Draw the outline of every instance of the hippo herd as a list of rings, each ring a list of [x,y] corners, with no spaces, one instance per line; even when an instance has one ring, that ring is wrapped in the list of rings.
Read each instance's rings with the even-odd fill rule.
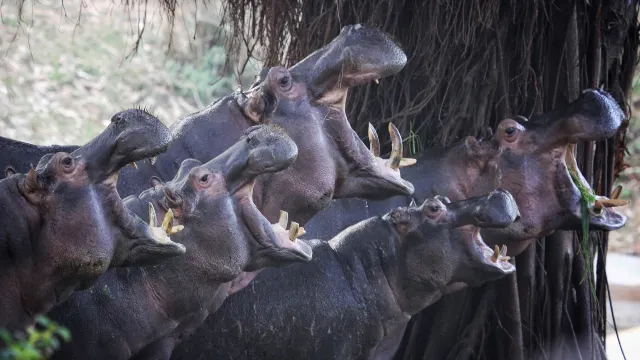
[[[263,70],[248,91],[238,90],[174,124],[170,130],[144,109],[130,109],[115,114],[107,128],[84,146],[38,146],[0,137],[0,164],[6,177],[0,181],[0,328],[19,330],[33,323],[36,315],[44,314],[71,330],[72,341],[61,346],[53,359],[393,359],[410,319],[447,294],[500,279],[516,271],[514,258],[535,239],[558,230],[578,230],[586,220],[592,230],[616,230],[627,221],[612,208],[626,204],[615,190],[610,198],[596,195],[578,169],[574,156],[574,143],[606,139],[615,135],[625,115],[613,98],[603,90],[586,90],[570,104],[528,119],[520,116],[502,120],[489,138],[479,140],[470,136],[446,148],[425,150],[418,159],[403,158],[402,139],[394,124],[387,125],[393,147],[388,159],[382,159],[377,131],[370,125],[368,148],[351,127],[345,111],[348,89],[398,73],[408,58],[389,36],[366,25],[346,26],[334,40],[290,68],[273,67]]]

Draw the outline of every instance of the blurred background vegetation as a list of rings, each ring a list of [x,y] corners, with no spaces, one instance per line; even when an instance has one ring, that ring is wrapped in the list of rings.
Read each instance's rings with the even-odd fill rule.
[[[260,69],[260,60],[232,59],[230,66],[225,66],[224,29],[219,27],[220,5],[211,0],[206,7],[199,1],[186,1],[176,11],[175,26],[171,28],[154,1],[149,2],[146,8],[122,6],[118,0],[88,0],[66,1],[58,0],[40,0],[36,2],[27,1],[20,20],[19,10],[13,1],[0,2],[0,135],[37,144],[82,144],[101,131],[115,112],[134,106],[142,106],[150,109],[168,125],[202,108],[241,85],[248,87]],[[633,113],[627,136],[628,154],[626,160],[629,166],[618,181],[624,186],[623,198],[632,200],[632,204],[621,210],[629,219],[626,227],[610,234],[610,251],[631,254],[640,254],[640,129],[640,76],[634,85],[634,97],[630,101]],[[140,43],[136,45],[138,34],[142,34]]]

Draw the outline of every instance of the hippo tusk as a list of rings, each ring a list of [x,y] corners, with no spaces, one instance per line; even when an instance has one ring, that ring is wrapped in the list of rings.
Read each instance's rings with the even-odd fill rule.
[[[293,242],[295,242],[300,227],[298,223],[297,222],[293,222],[291,223],[291,227],[289,230],[289,239]]]
[[[391,155],[388,161],[388,165],[391,169],[395,170],[399,169],[402,158],[403,152],[403,148],[401,135],[399,131],[393,124],[394,123],[389,122],[388,128],[390,135],[392,144],[392,148]]]
[[[374,82],[377,84],[379,84],[379,79],[374,79]]]
[[[157,157],[155,156],[150,158],[150,162],[153,166],[157,160]]]
[[[413,198],[412,198],[410,203],[409,206],[410,207],[415,207],[417,206],[416,203],[415,199]]]
[[[286,230],[288,223],[288,213],[285,211],[280,210],[280,215],[278,223],[282,228]]]
[[[296,236],[299,237],[305,234],[306,234],[306,232],[304,228],[305,227],[299,227],[298,231]]]
[[[380,155],[380,145],[379,138],[376,131],[374,127],[371,123],[369,123],[368,130],[368,135],[370,146],[370,151],[374,157],[379,157]]]
[[[152,227],[157,227],[157,220],[155,208],[151,202],[149,202],[149,226]]]
[[[173,222],[174,216],[173,212],[170,208],[165,215],[164,220],[163,218],[162,229],[166,232],[164,233],[170,234],[171,230],[173,226]]]
[[[178,225],[176,226],[172,226],[169,232],[169,235],[172,235],[185,229],[183,225]]]
[[[501,249],[500,252],[500,257],[505,257],[507,253],[507,246],[503,244]]]
[[[594,207],[597,207],[598,209],[602,208],[606,208],[624,206],[629,204],[631,200],[625,200],[614,198],[609,198],[602,196],[596,196],[596,199]]]
[[[524,122],[528,122],[528,118],[525,117],[521,115],[516,115],[515,118],[518,119],[519,119]]]
[[[622,185],[617,185],[615,189],[613,190],[611,194],[610,199],[618,199],[621,194],[622,190]]]
[[[400,168],[414,165],[417,162],[416,159],[412,158],[401,158],[399,166]]]
[[[495,263],[496,263],[499,257],[500,253],[498,245],[494,245],[494,249],[493,253],[491,257],[491,261]]]
[[[131,163],[131,167],[132,165],[137,171],[138,169],[138,167],[135,161]]]

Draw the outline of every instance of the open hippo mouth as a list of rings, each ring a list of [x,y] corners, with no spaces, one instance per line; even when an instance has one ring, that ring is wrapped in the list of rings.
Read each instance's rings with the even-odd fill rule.
[[[242,209],[241,213],[244,221],[256,242],[259,245],[258,252],[266,251],[270,253],[276,253],[280,259],[285,259],[310,261],[312,257],[312,249],[305,241],[297,238],[304,234],[304,229],[294,222],[292,222],[290,230],[286,230],[288,219],[287,212],[281,211],[280,221],[276,224],[271,224],[256,207],[252,200],[255,177],[237,187],[232,195]]]
[[[491,266],[506,274],[512,273],[516,270],[515,265],[509,262],[510,258],[507,254],[507,246],[503,244],[501,249],[496,244],[493,250],[487,245],[484,242],[480,233],[480,229],[477,228],[472,231],[472,240],[473,252],[481,263]]]
[[[573,196],[578,198],[578,204],[574,205],[575,210],[573,212],[574,216],[581,220],[584,215],[581,202],[585,202],[589,215],[589,228],[592,230],[602,230],[609,231],[621,228],[626,222],[626,217],[616,212],[612,207],[627,205],[631,201],[619,199],[622,188],[619,186],[612,192],[611,198],[603,196],[595,195],[595,191],[591,187],[581,172],[577,164],[574,153],[575,144],[568,144],[565,156],[565,166],[572,184],[573,184]]]

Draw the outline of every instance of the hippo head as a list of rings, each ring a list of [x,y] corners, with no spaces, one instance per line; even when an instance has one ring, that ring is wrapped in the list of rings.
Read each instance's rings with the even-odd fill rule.
[[[425,294],[432,294],[429,299],[470,286],[478,286],[486,282],[498,279],[515,271],[515,266],[509,262],[504,250],[492,249],[485,244],[480,233],[481,228],[503,228],[509,225],[519,217],[517,206],[512,196],[506,191],[499,189],[486,195],[452,202],[448,198],[439,196],[425,200],[421,206],[398,208],[383,216],[383,220],[390,224],[396,235],[396,255],[402,265],[398,275],[403,280],[392,286],[394,292],[399,299],[425,299]],[[425,304],[419,303],[414,311],[420,310]]]
[[[339,35],[329,44],[313,53],[289,69],[282,67],[275,67],[263,70],[258,80],[248,92],[237,92],[236,100],[246,118],[255,123],[275,123],[284,128],[298,146],[299,154],[297,161],[288,169],[263,179],[255,199],[262,211],[274,220],[280,209],[295,209],[294,218],[303,224],[333,198],[357,197],[379,199],[397,195],[410,195],[413,191],[413,185],[400,177],[399,167],[412,164],[412,159],[402,159],[402,143],[399,132],[390,124],[389,129],[393,143],[393,150],[390,160],[379,159],[379,146],[369,151],[351,127],[345,113],[346,98],[349,88],[395,74],[403,68],[406,62],[406,55],[386,34],[363,25],[345,26]],[[285,200],[273,189],[286,188],[288,195]],[[374,131],[370,132],[370,138],[378,138]]]
[[[486,230],[486,238],[509,246],[509,255],[516,255],[524,250],[534,238],[547,235],[557,229],[570,230],[581,230],[581,191],[590,194],[589,213],[589,226],[591,230],[616,230],[624,225],[626,218],[613,210],[611,206],[627,204],[623,201],[596,196],[576,165],[573,146],[577,141],[589,141],[606,139],[614,135],[625,116],[613,98],[606,92],[599,90],[585,90],[579,98],[566,106],[528,120],[524,118],[506,119],[499,124],[494,138],[502,147],[499,166],[501,173],[501,186],[512,194],[516,199],[522,218],[505,229]]]
[[[197,242],[197,246],[211,249],[212,257],[207,259],[207,265],[221,283],[230,281],[245,271],[252,271],[269,266],[282,266],[294,262],[307,262],[311,260],[311,248],[305,241],[296,239],[305,232],[297,223],[292,223],[288,231],[287,213],[283,213],[279,224],[270,224],[253,203],[252,194],[256,177],[263,174],[281,171],[291,165],[295,161],[298,154],[296,145],[280,127],[260,125],[249,128],[238,142],[216,158],[204,164],[194,159],[184,160],[176,177],[163,186],[164,198],[159,204],[162,211],[169,209],[174,213],[176,224],[185,226],[185,230],[178,234],[179,238],[189,237]]]
[[[15,184],[16,201],[12,201],[14,213],[28,223],[28,231],[19,224],[15,224],[18,233],[26,232],[34,238],[30,240],[32,251],[28,253],[36,268],[26,271],[23,287],[31,289],[46,289],[48,285],[55,289],[55,303],[61,301],[75,289],[87,287],[111,266],[150,264],[185,252],[183,245],[172,243],[164,233],[160,238],[139,218],[126,210],[115,188],[115,180],[122,165],[161,153],[169,145],[168,129],[157,119],[141,110],[126,110],[115,115],[110,125],[93,140],[71,153],[60,152],[43,156],[35,169],[31,169],[27,174],[14,174],[9,170],[10,177],[2,181]],[[46,306],[32,304],[34,308],[40,310],[52,304],[50,300]],[[3,219],[8,227],[10,219]]]

